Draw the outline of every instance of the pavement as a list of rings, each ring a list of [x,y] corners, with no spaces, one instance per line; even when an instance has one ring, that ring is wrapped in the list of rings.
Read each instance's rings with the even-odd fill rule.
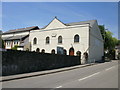
[[[118,88],[118,61],[110,61],[112,62],[107,62],[99,64],[89,65],[88,66],[88,67],[84,65],[81,66],[81,65],[68,68],[67,67],[65,71],[63,68],[63,71],[56,71],[52,70],[56,73],[52,73],[43,75],[39,75],[31,77],[18,79],[11,80],[2,82],[2,87],[5,88],[48,88],[54,90],[54,89],[65,88]],[[39,74],[40,74],[40,72],[36,72]],[[48,71],[45,72],[48,73]],[[85,68],[80,68],[83,67]]]
[[[68,67],[57,69],[50,70],[42,71],[35,72],[22,74],[14,75],[6,76],[0,77],[0,82],[8,81],[17,79],[21,79],[26,78],[38,76],[49,74],[56,73],[60,72],[65,71],[71,70],[84,67],[98,64],[99,63],[91,63],[89,64],[79,65]]]

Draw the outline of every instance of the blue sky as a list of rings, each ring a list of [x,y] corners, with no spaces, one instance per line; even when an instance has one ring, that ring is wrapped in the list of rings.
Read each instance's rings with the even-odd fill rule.
[[[54,17],[55,16],[57,16],[59,20],[60,20],[64,23],[76,22],[90,20],[94,20],[94,19],[98,21],[98,24],[105,25],[105,27],[113,33],[115,34],[112,36],[118,37],[118,3],[116,2],[43,2],[45,3],[39,2],[3,2],[2,5],[2,24],[3,24],[2,28],[3,32],[7,31],[11,29],[15,29],[27,27],[34,26],[38,26],[41,28],[47,25]]]

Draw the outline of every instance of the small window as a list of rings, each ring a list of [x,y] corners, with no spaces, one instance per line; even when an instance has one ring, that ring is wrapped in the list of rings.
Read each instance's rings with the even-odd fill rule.
[[[79,35],[78,34],[74,36],[74,43],[79,42]]]
[[[58,44],[62,44],[62,36],[59,36],[58,39]]]
[[[49,44],[50,42],[50,38],[48,37],[46,37],[46,44]]]
[[[40,52],[40,49],[38,48],[37,47],[36,52]]]
[[[10,40],[9,42],[8,40],[7,45],[10,46],[11,44]]]
[[[42,48],[41,53],[45,53],[45,50],[43,49]]]
[[[17,43],[18,45],[18,40]]]
[[[8,42],[8,47],[10,44],[10,42]]]
[[[10,45],[8,44],[10,43],[6,42],[7,45]]]
[[[51,53],[54,54],[55,54],[55,49],[52,49]]]
[[[33,43],[33,44],[37,44],[37,38],[34,38]]]

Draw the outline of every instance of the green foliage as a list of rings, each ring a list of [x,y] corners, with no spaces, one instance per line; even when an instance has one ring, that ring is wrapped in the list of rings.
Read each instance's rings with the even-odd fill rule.
[[[99,28],[101,32],[103,39],[106,37],[104,37],[105,35],[105,29],[103,25],[99,25]]]
[[[18,45],[15,45],[15,46],[11,48],[13,50],[17,50]]]
[[[99,26],[104,42],[104,50],[109,52],[104,54],[106,55],[104,56],[106,56],[110,59],[114,59],[115,57],[115,47],[116,45],[120,45],[120,40],[119,40],[114,37],[113,38],[113,33],[108,30],[105,30],[105,27],[102,25]]]
[[[114,49],[117,44],[118,44],[118,40],[114,37],[113,36],[112,37],[113,33],[107,30],[106,32],[104,25],[103,27],[103,25],[99,25],[100,30],[104,41],[104,49],[106,50],[110,50]],[[119,42],[120,42],[120,41],[119,40]]]
[[[109,32],[111,31],[106,31],[105,38],[105,45],[104,43],[105,47],[105,51],[106,49],[109,50],[110,50],[114,49],[118,41],[115,37],[112,37],[113,33]]]
[[[118,40],[117,45],[120,45],[120,40]]]

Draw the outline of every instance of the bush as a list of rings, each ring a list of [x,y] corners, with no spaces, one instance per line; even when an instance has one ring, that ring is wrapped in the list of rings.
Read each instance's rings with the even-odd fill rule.
[[[15,45],[15,46],[11,48],[13,50],[17,50],[18,45]]]

